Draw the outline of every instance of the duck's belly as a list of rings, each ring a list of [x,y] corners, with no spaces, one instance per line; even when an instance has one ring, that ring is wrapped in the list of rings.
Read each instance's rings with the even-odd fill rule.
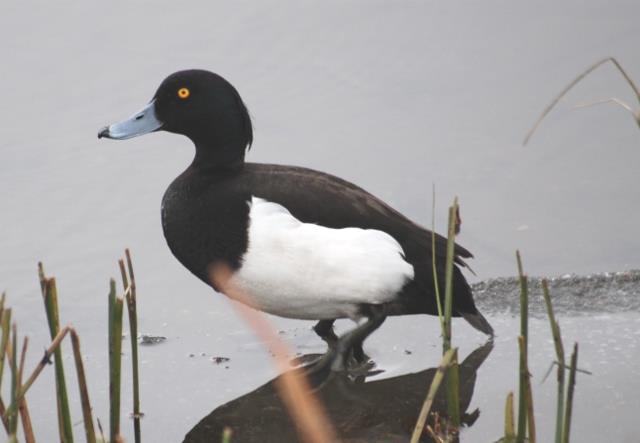
[[[303,319],[357,318],[361,304],[381,304],[393,300],[414,275],[413,267],[404,260],[402,246],[394,239],[383,231],[354,228],[334,229],[301,222],[291,215],[283,206],[253,197],[251,205],[249,232],[249,246],[242,258],[242,265],[232,278],[235,287],[243,291],[253,307],[279,316]]]

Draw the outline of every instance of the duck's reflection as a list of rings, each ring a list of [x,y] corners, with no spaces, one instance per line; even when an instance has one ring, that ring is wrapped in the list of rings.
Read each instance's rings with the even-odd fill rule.
[[[361,376],[355,378],[350,374],[333,373],[329,370],[314,371],[312,365],[294,371],[309,370],[309,381],[331,420],[339,437],[342,442],[404,442],[408,441],[432,379],[436,372],[436,368],[430,368],[420,372],[364,383]],[[287,443],[299,441],[296,429],[279,396],[275,387],[274,379],[255,390],[217,408],[197,424],[185,437],[184,443],[218,442],[226,425],[233,430],[233,442]],[[460,404],[463,423],[468,426],[473,425],[480,411],[467,412],[474,390],[477,371],[492,350],[493,342],[488,342],[471,353],[460,365]],[[445,390],[441,388],[431,411],[446,414]],[[424,441],[430,441],[425,434]]]

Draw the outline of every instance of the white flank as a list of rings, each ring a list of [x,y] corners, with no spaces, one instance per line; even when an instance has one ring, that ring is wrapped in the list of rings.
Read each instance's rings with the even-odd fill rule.
[[[362,303],[380,304],[392,300],[405,283],[414,276],[413,267],[402,258],[403,250],[399,243],[389,235],[379,230],[353,228],[333,229],[299,221],[283,206],[253,196],[250,209],[249,246],[243,258],[242,267],[233,275],[233,283],[250,297],[255,308],[284,317],[307,319],[358,318],[358,305]]]

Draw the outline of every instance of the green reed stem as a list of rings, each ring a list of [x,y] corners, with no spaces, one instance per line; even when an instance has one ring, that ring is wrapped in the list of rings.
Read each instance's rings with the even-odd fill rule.
[[[37,265],[38,269],[38,276],[40,284],[41,290],[42,295],[44,296],[46,287],[46,281],[47,279],[44,270],[43,263],[39,261]]]
[[[109,306],[109,365],[110,381],[109,385],[110,399],[110,441],[115,442],[120,433],[120,400],[121,378],[121,359],[122,337],[123,305],[123,299],[116,296],[116,285],[115,280],[110,279]]]
[[[458,349],[456,348],[446,351],[433,378],[426,397],[419,414],[418,419],[411,438],[410,442],[415,443],[419,442],[431,408],[441,383]]]
[[[527,396],[526,387],[529,375],[526,367],[528,348],[528,280],[523,271],[522,261],[519,251],[516,251],[516,255],[519,279],[520,287],[520,317],[521,321],[520,328],[520,335],[524,343],[520,348],[519,386],[518,409],[518,418],[517,439],[519,442],[524,441],[527,429]]]
[[[445,275],[445,300],[444,323],[445,324],[443,340],[443,352],[448,351],[451,347],[451,325],[453,289],[452,281],[453,279],[453,266],[455,254],[455,231],[456,219],[458,211],[458,202],[456,197],[453,204],[449,209],[448,225],[447,248]]]
[[[553,309],[547,280],[543,278],[542,283],[543,294],[552,334],[554,342],[558,366],[557,373],[557,394],[555,443],[562,443],[563,432],[565,389],[565,354],[559,325],[555,317]]]
[[[447,372],[447,407],[451,425],[457,430],[460,426],[460,412],[459,389],[459,368],[457,351],[456,350],[450,366]]]
[[[73,435],[67,390],[64,371],[61,348],[57,347],[54,353],[54,357],[57,399],[58,409],[60,439],[64,443],[73,443]],[[59,332],[59,316],[57,290],[55,278],[45,278],[44,284],[45,290],[43,294],[47,319],[49,326],[52,341]]]
[[[563,428],[563,443],[569,443],[570,431],[572,415],[573,398],[576,378],[578,354],[578,344],[574,342],[574,346],[570,361],[570,369],[567,393],[566,405]]]
[[[534,414],[532,389],[531,385],[530,374],[528,366],[528,355],[525,349],[525,341],[523,337],[519,335],[518,340],[520,352],[520,363],[522,368],[523,366],[525,370],[524,377],[521,373],[521,377],[524,381],[525,390],[524,390],[526,409],[527,426],[528,426],[529,443],[535,443],[536,439],[536,432]]]
[[[451,347],[452,333],[452,324],[451,320],[452,316],[453,294],[453,275],[455,252],[455,247],[456,227],[458,224],[458,216],[459,210],[457,196],[449,209],[448,222],[447,250],[445,276],[445,332],[443,342],[443,351],[448,351]],[[456,351],[453,357],[452,362],[447,372],[447,407],[448,413],[452,426],[458,429],[460,425],[459,386],[459,370]]]

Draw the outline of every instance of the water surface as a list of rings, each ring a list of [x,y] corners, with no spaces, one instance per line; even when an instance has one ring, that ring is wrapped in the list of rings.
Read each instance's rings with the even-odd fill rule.
[[[522,4],[511,2],[321,2],[149,2],[102,5],[40,2],[35,5],[5,3],[0,18],[2,100],[0,106],[0,287],[7,290],[21,333],[31,336],[31,364],[35,364],[48,339],[36,275],[37,260],[58,277],[62,323],[72,322],[81,334],[96,415],[107,421],[106,300],[108,277],[118,275],[116,261],[125,246],[132,248],[138,278],[140,331],[168,337],[164,344],[141,348],[143,434],[147,441],[180,441],[190,428],[216,407],[253,390],[275,376],[267,353],[225,300],[197,281],[172,258],[161,234],[159,204],[166,185],[187,166],[194,151],[185,138],[160,133],[122,143],[96,140],[99,127],[131,114],[147,102],[162,79],[174,70],[197,67],[218,71],[238,88],[255,119],[255,141],[249,160],[300,165],[333,173],[363,186],[418,222],[430,225],[432,183],[437,188],[436,225],[442,232],[447,204],[456,195],[461,199],[463,224],[460,242],[475,253],[473,281],[514,274],[514,249],[521,249],[530,275],[588,274],[639,268],[640,187],[637,178],[639,129],[625,112],[609,105],[571,112],[572,104],[612,96],[631,101],[634,95],[609,66],[597,72],[571,94],[542,126],[528,149],[519,146],[524,134],[553,94],[582,69],[603,56],[616,55],[633,76],[640,76],[637,54],[639,3],[630,1],[577,1]],[[598,309],[568,310],[559,317],[567,342],[581,341],[581,364],[596,375],[578,379],[575,425],[576,442],[627,438],[637,404],[637,309],[616,309],[616,291],[600,291]],[[503,291],[493,292],[497,304],[481,301],[498,333],[494,351],[480,369],[471,405],[481,408],[482,416],[465,435],[471,441],[488,441],[499,436],[504,395],[516,386],[516,320]],[[432,318],[391,319],[366,345],[388,378],[436,366],[439,356],[438,323]],[[54,393],[50,370],[35,385],[29,399],[38,436],[52,435]],[[554,354],[545,320],[532,319],[532,370],[536,386]],[[306,323],[271,319],[298,353],[323,352],[323,348]],[[552,420],[554,384],[548,381],[535,390],[539,421]],[[483,338],[456,322],[456,339],[464,356],[481,344]],[[602,423],[602,410],[617,416],[616,423]],[[210,357],[230,357],[228,364],[214,364]]]

